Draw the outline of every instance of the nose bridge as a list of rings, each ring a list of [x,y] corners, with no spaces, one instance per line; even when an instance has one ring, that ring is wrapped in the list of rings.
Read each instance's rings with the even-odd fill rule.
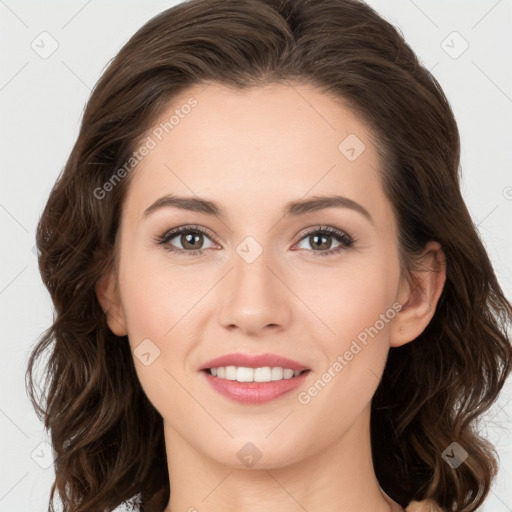
[[[269,268],[272,264],[273,259],[269,249],[264,249],[259,243],[254,240],[246,239],[236,249],[236,254],[233,258],[234,270],[232,278],[237,289],[245,292],[252,289],[254,294],[264,292],[273,287],[276,283],[270,283],[272,275]]]
[[[283,295],[286,289],[281,281],[274,274],[278,266],[271,250],[266,248],[253,237],[248,235],[236,248],[233,257],[233,269],[227,277],[227,283],[226,300],[224,304],[222,321],[224,325],[237,325],[244,330],[255,332],[268,325],[282,325],[288,319],[288,303]]]

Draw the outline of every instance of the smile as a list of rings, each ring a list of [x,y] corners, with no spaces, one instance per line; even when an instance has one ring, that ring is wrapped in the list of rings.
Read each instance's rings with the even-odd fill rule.
[[[280,367],[271,367],[253,368],[228,366],[206,369],[200,372],[204,377],[211,388],[218,393],[231,401],[243,404],[254,405],[266,403],[284,396],[302,385],[307,377],[312,372],[308,370],[293,370]],[[237,379],[228,379],[234,375]],[[241,378],[246,380],[238,380],[239,373]],[[212,372],[218,372],[215,377]]]
[[[223,379],[241,382],[264,382],[279,381],[285,379],[290,379],[298,376],[304,371],[280,367],[262,367],[254,368],[239,366],[241,367],[231,366],[222,366],[213,368],[207,369],[212,376]]]

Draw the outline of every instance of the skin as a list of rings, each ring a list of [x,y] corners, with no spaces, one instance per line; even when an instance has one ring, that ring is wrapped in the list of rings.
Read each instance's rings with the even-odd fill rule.
[[[217,84],[193,87],[178,97],[154,124],[164,121],[192,95],[199,103],[140,163],[131,177],[116,244],[117,269],[98,282],[97,293],[113,333],[127,335],[133,351],[146,338],[161,352],[148,367],[134,356],[137,374],[147,396],[163,418],[172,497],[164,512],[216,512],[278,510],[282,512],[312,511],[395,512],[402,508],[382,493],[375,475],[371,457],[369,428],[371,400],[377,388],[390,349],[412,341],[428,326],[445,282],[445,257],[437,241],[426,244],[424,262],[432,271],[410,273],[412,286],[400,273],[396,221],[381,185],[379,159],[368,128],[343,104],[309,86],[278,84],[238,92]],[[209,387],[198,368],[208,360],[232,352],[273,353],[294,359],[312,369],[303,386],[276,400],[260,405],[235,404]],[[402,308],[307,405],[299,402],[298,393],[307,389],[345,352],[363,329],[373,325],[397,300]],[[369,211],[373,224],[359,212],[346,208],[330,208],[296,217],[283,217],[283,206],[289,201],[336,193],[351,198]],[[202,255],[181,255],[168,251],[154,240],[172,228],[194,224],[208,229],[216,239],[207,235],[192,246],[203,249]],[[166,206],[143,218],[143,211],[161,196],[169,194],[210,199],[220,204],[226,215],[223,219]],[[320,252],[341,246],[336,238],[327,236],[325,249],[315,247],[303,229],[323,225],[335,227],[356,240],[353,245],[336,254],[321,256]],[[365,150],[352,162],[337,147],[351,133],[365,143]],[[235,251],[247,236],[252,236],[264,252],[250,264]],[[261,459],[249,469],[236,454],[249,441],[262,453]],[[166,244],[183,249],[184,238],[178,235]]]

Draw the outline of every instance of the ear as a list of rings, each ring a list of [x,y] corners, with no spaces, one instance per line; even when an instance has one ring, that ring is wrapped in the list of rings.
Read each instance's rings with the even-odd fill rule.
[[[98,300],[102,308],[106,315],[107,322],[111,331],[115,334],[119,336],[127,335],[126,321],[120,298],[119,292],[113,272],[109,272],[101,277],[96,284],[95,289]]]
[[[434,315],[437,304],[446,280],[446,258],[440,244],[435,241],[431,241],[426,244],[421,260],[425,269],[410,272],[410,281],[404,280],[401,284],[397,300],[402,305],[402,309],[397,313],[391,325],[390,340],[390,345],[394,347],[401,346],[417,338],[427,326]]]

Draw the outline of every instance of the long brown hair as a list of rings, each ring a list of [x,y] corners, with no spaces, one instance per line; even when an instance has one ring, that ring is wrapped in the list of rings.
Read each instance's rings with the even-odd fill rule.
[[[372,401],[371,434],[376,475],[384,491],[401,504],[430,497],[445,509],[472,512],[485,500],[498,467],[495,448],[477,433],[476,420],[494,403],[512,367],[512,347],[506,330],[512,319],[512,308],[502,292],[485,249],[462,198],[459,183],[459,132],[450,106],[437,80],[423,67],[398,30],[360,0],[191,0],[170,8],[147,22],[120,50],[94,88],[83,115],[79,136],[43,210],[37,230],[40,272],[54,304],[54,321],[31,352],[26,376],[29,396],[50,435],[57,457],[49,507],[53,512],[54,490],[58,491],[66,512],[107,511],[140,492],[146,510],[162,512],[170,497],[162,418],[145,396],[138,380],[127,338],[111,333],[95,293],[95,284],[105,271],[113,268],[115,241],[124,196],[135,168],[99,199],[98,192],[130,158],[153,122],[175,96],[195,84],[219,83],[238,89],[274,83],[304,83],[343,101],[372,128],[381,160],[382,183],[398,221],[400,261],[406,270],[412,270],[427,240],[439,241],[447,258],[447,279],[432,321],[416,340],[390,352],[382,380]],[[442,458],[443,450],[455,441],[470,454],[456,470]],[[46,349],[51,349],[45,368],[44,394],[36,395],[32,373]]]

